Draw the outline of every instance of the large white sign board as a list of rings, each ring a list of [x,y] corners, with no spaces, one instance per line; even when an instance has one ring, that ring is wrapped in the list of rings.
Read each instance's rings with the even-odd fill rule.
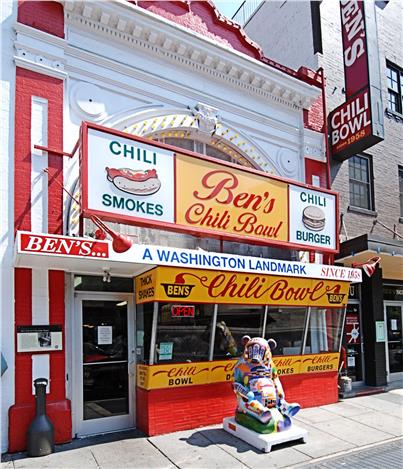
[[[98,212],[106,212],[115,214],[119,216],[128,216],[164,222],[174,223],[174,152],[148,145],[116,135],[109,134],[93,129],[88,129],[88,167],[84,182],[88,196],[88,209]]]
[[[336,198],[333,194],[321,192],[294,185],[289,185],[289,205],[290,209],[289,226],[289,241],[300,244],[305,244],[311,246],[317,246],[319,251],[323,248],[332,249],[336,249]]]

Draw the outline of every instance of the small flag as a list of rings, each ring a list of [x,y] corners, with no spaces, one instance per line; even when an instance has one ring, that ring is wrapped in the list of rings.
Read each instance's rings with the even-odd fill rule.
[[[368,277],[370,277],[374,274],[376,267],[380,262],[381,258],[377,256],[371,258],[364,263],[353,263],[352,266],[353,268],[360,267],[362,268]]]

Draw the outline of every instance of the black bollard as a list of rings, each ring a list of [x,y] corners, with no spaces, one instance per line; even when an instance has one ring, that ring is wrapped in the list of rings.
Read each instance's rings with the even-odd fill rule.
[[[45,378],[34,379],[36,407],[36,415],[34,419],[31,423],[28,430],[28,445],[27,450],[28,456],[32,456],[35,457],[48,455],[54,452],[54,428],[46,413],[46,387],[49,381]]]

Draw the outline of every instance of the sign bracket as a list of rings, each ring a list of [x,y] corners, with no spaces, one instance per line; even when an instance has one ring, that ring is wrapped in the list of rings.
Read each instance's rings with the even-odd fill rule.
[[[78,139],[74,146],[72,151],[70,153],[65,151],[57,150],[53,148],[39,145],[35,144],[34,147],[35,149],[45,151],[49,153],[53,153],[60,156],[67,156],[71,159],[76,153],[80,143],[80,139]]]

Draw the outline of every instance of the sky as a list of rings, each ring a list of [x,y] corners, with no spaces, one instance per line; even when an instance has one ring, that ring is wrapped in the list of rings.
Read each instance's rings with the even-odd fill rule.
[[[221,13],[230,19],[237,10],[239,7],[243,2],[240,0],[213,0],[214,3]]]

